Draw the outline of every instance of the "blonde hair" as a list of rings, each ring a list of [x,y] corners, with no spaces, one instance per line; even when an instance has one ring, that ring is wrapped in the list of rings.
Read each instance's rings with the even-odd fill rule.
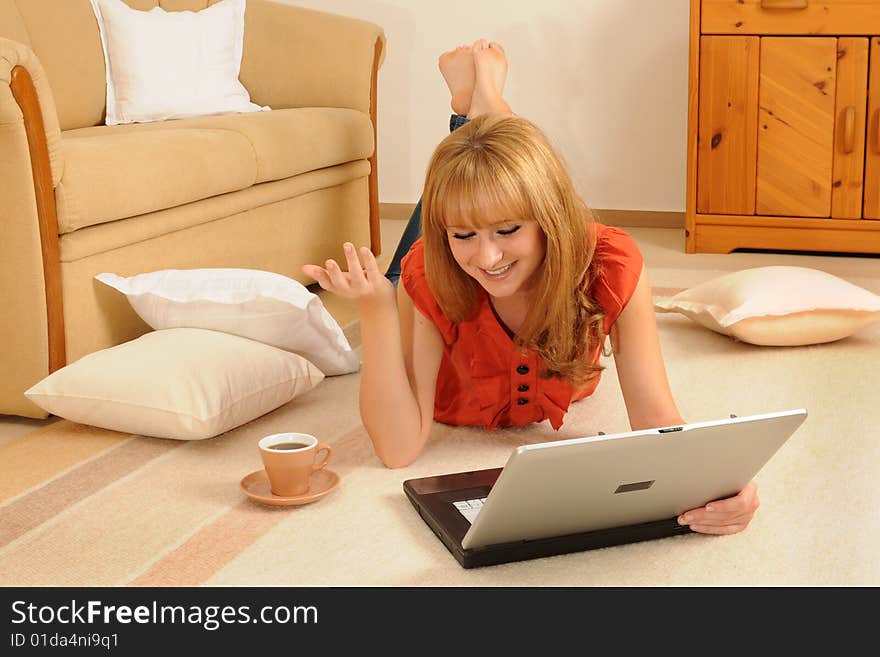
[[[519,349],[535,349],[547,367],[544,377],[554,376],[580,386],[605,368],[592,362],[590,354],[604,343],[603,310],[588,294],[591,280],[598,275],[598,262],[594,261],[596,237],[592,213],[574,189],[573,183],[546,136],[530,121],[515,116],[481,115],[450,134],[436,149],[428,166],[422,203],[423,233],[427,282],[442,311],[452,322],[462,322],[477,310],[479,284],[457,265],[449,246],[446,227],[450,225],[483,227],[498,216],[536,221],[546,240],[545,260],[538,272],[534,300],[515,339]]]

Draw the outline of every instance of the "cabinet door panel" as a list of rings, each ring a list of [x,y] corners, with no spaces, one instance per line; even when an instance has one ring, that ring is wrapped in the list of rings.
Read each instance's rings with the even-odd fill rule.
[[[832,217],[856,219],[862,217],[862,203],[868,66],[869,42],[867,38],[844,37],[838,40],[836,94],[836,118],[832,190]]]
[[[759,93],[759,117],[756,210],[758,214],[812,217],[829,217],[831,213],[831,187],[833,152],[837,39],[821,37],[763,37],[761,43]]]
[[[880,219],[880,38],[873,38],[871,43],[868,121],[868,125],[865,162],[864,205],[864,218]]]
[[[697,183],[697,211],[703,213],[732,214],[753,214],[755,209],[755,191],[759,42],[757,37],[710,37],[701,38],[700,57],[700,72]]]

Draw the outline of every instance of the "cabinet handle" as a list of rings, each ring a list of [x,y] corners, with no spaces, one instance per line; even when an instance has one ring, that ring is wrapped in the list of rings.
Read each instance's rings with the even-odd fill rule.
[[[806,9],[808,6],[808,0],[761,0],[760,4],[762,9]]]
[[[844,111],[844,126],[843,149],[844,153],[848,154],[853,152],[855,141],[855,124],[856,114],[854,106],[847,106]]]

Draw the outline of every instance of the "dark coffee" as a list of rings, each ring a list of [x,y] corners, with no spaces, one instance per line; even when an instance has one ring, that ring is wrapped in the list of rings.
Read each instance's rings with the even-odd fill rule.
[[[310,446],[310,443],[294,442],[285,442],[271,445],[268,448],[272,450],[277,450],[286,451],[302,449]]]

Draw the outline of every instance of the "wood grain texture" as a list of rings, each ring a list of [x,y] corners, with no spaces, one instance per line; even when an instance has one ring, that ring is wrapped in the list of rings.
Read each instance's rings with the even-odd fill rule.
[[[695,238],[697,253],[728,253],[738,248],[851,253],[880,253],[880,222],[843,219],[834,221],[818,218],[797,218],[776,216],[760,217],[744,217],[732,215],[698,215]]]
[[[383,45],[382,40],[377,38],[374,50],[374,57],[371,76],[370,117],[373,129],[374,145],[374,151],[369,160],[371,168],[368,180],[369,196],[369,212],[371,249],[374,255],[378,256],[381,252],[381,236],[379,202],[377,156],[378,147],[377,126],[377,91],[378,71]]]
[[[695,253],[696,201],[697,171],[697,132],[699,112],[700,48],[700,22],[701,0],[690,0],[689,53],[688,76],[688,121],[687,144],[686,185],[685,240],[685,249],[687,253]]]
[[[762,0],[702,0],[702,32],[713,34],[745,34],[860,35],[880,32],[880,3],[875,0],[810,0],[805,8],[776,8],[762,7]]]
[[[753,37],[703,36],[700,47],[700,75],[697,180],[697,212],[704,213],[754,214],[756,195],[755,188],[757,141],[759,38]]]
[[[860,217],[880,219],[880,38],[880,0],[810,0],[806,9],[762,9],[760,0],[691,0],[689,76],[686,251],[724,253],[739,248],[755,248],[880,254],[880,221],[863,221],[853,209],[858,193],[859,150],[864,154],[864,174],[861,182],[863,201]],[[708,35],[762,35],[798,35],[789,37],[769,36],[760,38],[758,172],[765,175],[757,190],[756,215],[699,213],[697,209],[697,131],[701,108],[698,90],[705,72],[701,68],[701,37]],[[859,117],[859,59],[866,34],[871,40],[868,85],[868,105],[864,120]],[[763,102],[769,97],[781,108],[770,140],[763,139],[764,125],[770,130],[770,109]],[[847,151],[844,135],[849,120],[853,149],[840,158],[839,151]],[[771,64],[765,71],[765,44],[770,44]],[[815,46],[816,53],[805,52],[826,39],[828,45]],[[860,35],[864,38],[849,40],[846,35]],[[832,34],[839,39],[812,35]],[[773,41],[782,46],[773,51]]]
[[[866,145],[865,162],[864,217],[875,220],[880,219],[880,37],[871,39],[869,95],[867,141]]]
[[[833,151],[837,39],[824,37],[807,38],[765,37],[761,39],[756,214],[829,218],[831,212],[831,187]]]
[[[867,89],[869,42],[867,38],[841,37],[838,41],[837,51],[836,122],[834,138],[831,218],[862,218],[862,208]]]
[[[49,353],[48,374],[66,366],[66,352],[57,217],[48,148],[42,113],[32,78],[27,70],[19,65],[12,69],[10,86],[14,97],[22,112],[29,149],[40,232],[47,314]]]

